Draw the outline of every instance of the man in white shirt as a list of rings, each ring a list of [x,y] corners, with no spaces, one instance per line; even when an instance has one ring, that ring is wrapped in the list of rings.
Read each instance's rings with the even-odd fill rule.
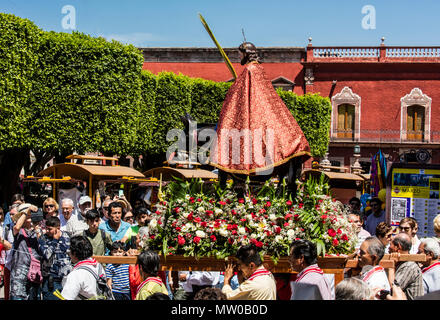
[[[186,271],[182,271],[184,272],[179,272],[179,280],[183,288],[187,294],[187,299],[192,300],[196,293],[202,289],[209,287],[215,287],[219,281],[220,272],[195,271],[190,272]]]
[[[72,270],[63,281],[63,289],[60,295],[67,300],[85,300],[98,296],[98,288],[97,281],[92,272],[93,272],[99,277],[105,277],[105,271],[101,264],[92,258],[93,250],[91,243],[85,236],[75,236],[71,238],[69,255],[74,266]],[[89,268],[90,270],[83,269],[84,267]]]
[[[419,246],[418,253],[426,255],[426,261],[420,263],[423,265],[422,271],[424,294],[427,294],[435,291],[440,290],[440,260],[439,262],[440,254],[440,246],[437,240],[433,238],[422,238]]]
[[[85,217],[86,212],[92,208],[92,199],[88,196],[82,196],[78,202],[79,208],[79,212],[73,214],[66,224],[66,231],[71,237],[82,234],[86,230],[89,228]]]
[[[348,217],[349,217],[349,221],[355,226],[356,230],[355,229],[357,236],[358,240],[356,244],[355,249],[358,250],[360,246],[364,241],[367,238],[371,236],[371,234],[362,227],[363,225],[363,221],[361,216],[359,213],[355,213],[351,212]]]
[[[361,280],[362,280],[369,285],[370,289],[375,289],[379,288],[381,289],[390,291],[390,286],[388,278],[386,273],[383,267],[379,265],[380,262],[384,255],[385,251],[385,247],[379,239],[375,237],[368,237],[361,245],[359,251],[359,265],[362,269],[361,276]]]
[[[270,271],[266,270],[257,249],[255,245],[250,244],[245,246],[240,247],[236,255],[238,261],[239,277],[240,285],[237,289],[233,290],[231,286],[231,280],[234,275],[234,265],[230,262],[224,271],[224,283],[222,291],[226,296],[228,300],[276,300],[276,285],[274,277]],[[240,281],[243,277],[245,281]]]

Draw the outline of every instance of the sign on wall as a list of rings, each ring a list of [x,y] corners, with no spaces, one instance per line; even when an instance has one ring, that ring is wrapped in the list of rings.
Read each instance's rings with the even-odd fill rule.
[[[406,217],[412,217],[416,219],[419,225],[418,237],[430,237],[435,236],[433,225],[433,220],[437,214],[440,214],[440,169],[426,168],[397,168],[392,168],[390,173],[391,177],[391,187],[389,207],[390,223],[395,226],[399,225],[400,220]]]

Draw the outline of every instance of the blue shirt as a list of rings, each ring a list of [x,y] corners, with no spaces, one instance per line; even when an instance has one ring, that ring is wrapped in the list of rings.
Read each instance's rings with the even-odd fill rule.
[[[106,277],[112,279],[112,291],[120,293],[125,293],[130,294],[129,273],[129,264],[108,264],[105,269]]]
[[[38,240],[41,252],[45,261],[49,262],[53,255],[53,262],[49,268],[50,275],[52,275],[55,279],[60,280],[65,276],[69,274],[72,269],[70,256],[67,252],[70,247],[70,238],[66,232],[62,231],[61,237],[57,240],[58,239],[51,238],[46,235],[41,236],[39,240]]]
[[[104,222],[99,225],[99,229],[101,229],[109,233],[113,242],[116,241],[121,240],[124,236],[126,232],[131,226],[132,225],[124,221],[121,221],[121,223],[117,231],[115,231],[110,227],[109,222],[110,221],[105,221],[107,222]]]

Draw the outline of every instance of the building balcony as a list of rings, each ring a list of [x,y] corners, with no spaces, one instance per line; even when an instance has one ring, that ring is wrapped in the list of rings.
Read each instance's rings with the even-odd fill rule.
[[[310,44],[307,47],[307,63],[336,63],[341,62],[345,63],[350,62],[382,62],[389,63],[398,62],[403,63],[407,62],[436,63],[440,62],[440,46],[409,47],[407,46],[387,46],[383,44],[379,46],[367,46],[327,47],[315,47]]]

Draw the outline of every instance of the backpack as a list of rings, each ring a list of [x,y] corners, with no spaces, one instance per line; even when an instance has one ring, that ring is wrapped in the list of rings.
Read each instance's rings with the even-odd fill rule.
[[[115,299],[113,295],[112,290],[107,284],[105,276],[103,276],[99,277],[92,269],[86,266],[81,266],[75,269],[82,269],[86,270],[92,274],[95,278],[97,282],[97,297],[95,298],[90,298],[90,300],[115,300]],[[80,295],[80,298],[83,300],[88,299]]]
[[[38,284],[41,284],[43,279],[42,277],[41,266],[40,260],[36,259],[32,254],[32,251],[30,243],[28,238],[24,230],[22,228],[21,230],[23,235],[25,239],[30,256],[31,261],[30,264],[27,276],[27,278],[30,282]]]

